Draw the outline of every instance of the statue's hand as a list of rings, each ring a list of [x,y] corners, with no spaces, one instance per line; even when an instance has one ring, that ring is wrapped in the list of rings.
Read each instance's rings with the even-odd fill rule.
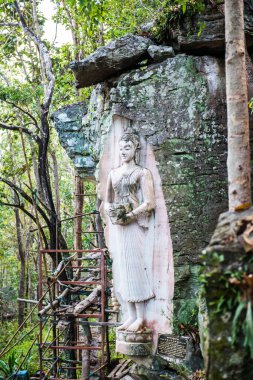
[[[115,221],[116,222],[112,224],[123,225],[124,225],[128,224],[126,218],[122,219],[118,219]]]
[[[106,212],[110,219],[113,224],[124,225],[126,225],[130,223],[135,220],[136,220],[136,217],[131,210],[131,205],[127,204],[109,204],[108,206],[107,204]]]
[[[112,204],[107,202],[105,202],[104,205],[104,209],[107,214],[109,214],[110,211],[112,207]]]
[[[136,217],[131,213],[127,213],[129,214],[125,214],[123,218],[120,218],[115,221],[114,224],[123,225],[127,225],[134,221],[135,219],[136,221]]]
[[[126,224],[128,224],[136,220],[136,214],[135,216],[133,212],[130,212],[126,214]]]

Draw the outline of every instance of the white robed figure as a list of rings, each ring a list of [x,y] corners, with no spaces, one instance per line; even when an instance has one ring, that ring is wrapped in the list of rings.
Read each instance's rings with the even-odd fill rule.
[[[145,320],[144,309],[145,301],[147,301],[155,296],[152,287],[152,283],[146,263],[145,255],[147,252],[146,246],[148,245],[150,222],[154,217],[155,201],[153,180],[151,172],[147,169],[138,165],[136,161],[137,150],[139,149],[139,140],[136,134],[130,133],[124,133],[119,142],[120,148],[120,155],[122,162],[121,166],[110,171],[107,183],[107,191],[105,203],[105,209],[115,227],[117,244],[117,276],[119,280],[116,291],[127,304],[128,317],[124,324],[117,329],[121,330],[134,331],[139,331],[143,329]]]

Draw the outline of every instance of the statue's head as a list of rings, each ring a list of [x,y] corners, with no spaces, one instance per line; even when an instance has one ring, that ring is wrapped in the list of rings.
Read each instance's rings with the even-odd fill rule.
[[[132,160],[133,158],[136,163],[136,157],[137,151],[139,148],[139,138],[137,134],[131,133],[124,133],[120,139],[119,143],[120,149],[120,155],[123,162],[128,162]]]

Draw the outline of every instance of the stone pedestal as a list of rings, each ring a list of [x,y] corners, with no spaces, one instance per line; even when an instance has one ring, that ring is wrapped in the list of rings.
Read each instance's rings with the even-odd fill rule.
[[[147,356],[151,354],[152,348],[152,330],[148,329],[146,331],[140,332],[117,331],[116,336],[116,352],[118,352],[130,356]]]

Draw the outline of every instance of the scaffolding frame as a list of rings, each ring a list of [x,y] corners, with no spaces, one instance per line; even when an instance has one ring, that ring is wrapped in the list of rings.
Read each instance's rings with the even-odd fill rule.
[[[55,380],[62,379],[59,375],[61,356],[66,350],[76,350],[76,358],[79,351],[87,350],[90,351],[100,351],[100,360],[99,367],[92,374],[100,372],[101,379],[105,379],[104,370],[109,363],[109,343],[106,338],[108,325],[106,313],[108,313],[107,306],[107,267],[106,262],[105,249],[97,248],[95,249],[81,249],[76,250],[72,249],[67,250],[61,249],[39,249],[39,283],[38,290],[39,296],[38,311],[41,312],[43,308],[42,296],[43,294],[43,283],[45,283],[43,273],[43,261],[44,263],[46,275],[48,271],[45,263],[45,259],[47,254],[59,256],[63,254],[70,256],[63,259],[67,263],[63,269],[69,268],[81,270],[83,269],[88,271],[97,268],[99,276],[99,281],[88,281],[82,280],[74,281],[68,280],[60,281],[60,286],[56,279],[51,285],[49,300],[52,304],[52,292],[55,300],[59,295],[59,288],[78,285],[78,287],[89,288],[89,292],[92,286],[96,285],[101,287],[100,296],[99,298],[100,302],[95,306],[100,311],[96,313],[90,313],[67,315],[75,321],[82,318],[91,319],[98,319],[97,323],[92,320],[91,325],[100,327],[100,338],[101,344],[97,346],[82,345],[76,338],[75,341],[62,343],[59,339],[62,334],[57,334],[56,324],[61,319],[62,313],[62,306],[58,305],[56,307],[52,307],[50,316],[52,319],[52,328],[53,339],[49,342],[43,340],[43,331],[45,327],[43,323],[43,318],[40,318],[39,331],[39,343],[38,341],[39,356],[40,380],[45,380],[50,374],[50,380]],[[49,350],[53,350],[53,362],[49,370],[44,375],[43,368],[44,361],[50,360],[43,355]],[[74,369],[75,370],[80,369],[77,365],[81,363],[78,361],[71,366],[66,366],[66,370]],[[69,265],[73,261],[78,260],[78,265]],[[89,265],[90,261],[98,263],[95,265]],[[88,266],[81,264],[85,260]],[[52,371],[55,376],[51,376]]]

